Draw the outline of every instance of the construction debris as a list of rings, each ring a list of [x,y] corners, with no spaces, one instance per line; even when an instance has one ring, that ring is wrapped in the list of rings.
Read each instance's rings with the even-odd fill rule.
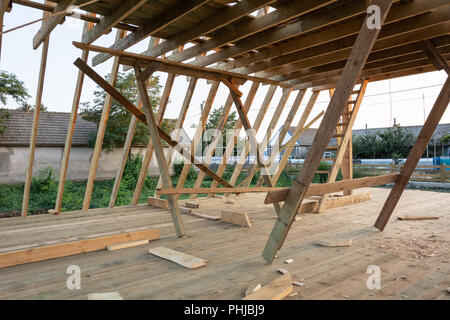
[[[247,214],[246,213],[242,213],[231,211],[222,211],[221,214],[221,221],[230,223],[246,227],[251,227],[251,224]]]
[[[159,257],[176,263],[187,268],[192,269],[198,268],[203,266],[207,264],[206,260],[199,258],[180,252],[168,248],[162,247],[157,247],[149,249],[149,253],[150,253]]]
[[[276,279],[260,289],[252,293],[244,298],[243,300],[280,300],[290,294],[293,290],[292,282],[292,278],[290,274],[285,274]]]
[[[313,242],[317,245],[327,247],[348,247],[352,245],[352,239],[348,240],[337,240],[333,241],[325,240]]]
[[[283,268],[279,268],[277,271],[282,274],[287,274],[290,272],[288,271],[287,270]]]
[[[119,243],[120,244],[111,245],[107,246],[107,250],[109,251],[113,251],[121,249],[133,247],[142,245],[149,244],[149,240],[147,239],[143,239],[145,240],[140,240],[136,241]]]
[[[300,281],[294,281],[296,282],[292,282],[292,284],[297,286],[302,287],[304,286],[304,283]]]
[[[435,220],[439,219],[439,216],[400,216],[399,215],[398,220]]]
[[[151,206],[164,209],[169,209],[169,205],[167,200],[154,197],[148,197],[148,205]]]
[[[199,208],[199,204],[195,202],[186,202],[185,205],[185,207],[190,208],[197,209]]]
[[[245,296],[247,296],[258,290],[262,288],[261,284],[259,283],[255,285],[250,285],[245,292]]]
[[[295,260],[291,259],[288,259],[284,262],[287,264],[289,264],[293,262]]]

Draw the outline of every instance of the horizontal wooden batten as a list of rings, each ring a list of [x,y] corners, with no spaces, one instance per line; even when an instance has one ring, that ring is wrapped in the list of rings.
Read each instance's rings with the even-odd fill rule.
[[[226,79],[230,78],[238,80],[242,83],[248,80],[255,82],[259,82],[267,84],[276,85],[286,88],[290,88],[291,87],[278,81],[257,77],[250,76],[243,74],[216,69],[208,68],[185,63],[182,63],[171,60],[156,58],[139,54],[117,50],[109,48],[82,43],[73,41],[74,46],[80,49],[96,52],[102,52],[112,54],[110,55],[120,57],[119,62],[122,64],[132,66],[139,65],[142,67],[149,67],[156,71],[162,71],[192,77],[202,78],[214,81],[220,81],[224,78]]]
[[[330,183],[318,184],[311,184],[306,193],[306,196],[311,196],[322,195],[346,190],[350,190],[359,188],[370,187],[379,185],[383,185],[395,182],[400,174],[389,174],[386,175],[348,180],[343,180],[335,182]],[[289,188],[284,188],[280,190],[269,191],[265,199],[264,203],[267,204],[284,201],[288,193]]]

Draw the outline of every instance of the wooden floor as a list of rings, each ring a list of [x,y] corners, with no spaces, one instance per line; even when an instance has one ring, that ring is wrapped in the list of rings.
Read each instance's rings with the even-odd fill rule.
[[[88,294],[116,291],[125,299],[241,299],[249,285],[260,283],[264,285],[279,276],[277,268],[283,268],[292,273],[294,279],[304,282],[304,287],[294,287],[294,294],[286,299],[450,299],[446,289],[450,284],[450,194],[410,190],[406,190],[385,232],[381,233],[372,226],[390,190],[378,188],[357,190],[371,193],[372,201],[329,210],[322,214],[305,214],[294,224],[282,249],[273,265],[266,265],[261,254],[275,219],[273,207],[262,203],[263,194],[240,195],[234,204],[226,204],[224,199],[198,199],[201,213],[219,216],[222,209],[229,209],[248,213],[252,224],[250,229],[221,222],[183,215],[187,236],[177,240],[168,211],[149,207],[105,209],[84,213],[79,212],[23,218],[0,219],[0,252],[40,245],[93,237],[124,231],[152,228],[160,228],[161,239],[144,246],[115,251],[105,250],[0,269],[0,299],[87,299]],[[191,270],[149,254],[148,247],[163,246],[209,260],[203,268]],[[69,265],[78,265],[82,271],[81,290],[69,290],[66,286],[67,275],[65,271]],[[365,272],[370,264],[381,267],[381,290],[368,290],[366,283],[369,274]],[[352,247],[341,248],[319,247],[314,241],[353,239]],[[406,215],[439,215],[441,219],[421,221],[398,221],[395,216]],[[293,259],[294,263],[284,264],[285,259]]]

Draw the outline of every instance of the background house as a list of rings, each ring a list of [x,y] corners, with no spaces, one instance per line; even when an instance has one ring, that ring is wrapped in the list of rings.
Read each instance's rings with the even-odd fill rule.
[[[14,110],[8,110],[10,116],[5,121],[6,130],[0,135],[0,184],[11,183],[22,183],[25,178],[33,117],[33,112]],[[39,126],[33,170],[33,174],[37,175],[41,170],[52,167],[58,175],[64,148],[67,130],[70,118],[70,113],[52,112],[41,112]],[[69,163],[67,180],[83,180],[87,179],[93,152],[93,148],[89,147],[89,141],[92,135],[96,134],[97,128],[96,124],[86,121],[79,116],[76,123]],[[97,172],[97,179],[113,179],[116,174],[122,149],[118,148],[102,152]],[[190,147],[190,139],[183,129],[178,140],[183,147]],[[133,145],[131,150],[133,154],[139,153],[144,154],[146,146],[140,145]],[[153,157],[149,173],[157,175],[158,171],[155,157]],[[175,158],[181,157],[175,152]],[[169,149],[166,144],[165,149]]]

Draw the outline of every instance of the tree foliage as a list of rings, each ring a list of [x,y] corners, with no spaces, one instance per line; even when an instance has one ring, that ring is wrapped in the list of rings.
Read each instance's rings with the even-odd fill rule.
[[[113,99],[103,142],[103,148],[108,149],[119,147],[123,145],[125,140],[132,115],[123,106]],[[95,123],[98,125],[100,121],[104,103],[106,96],[106,92],[99,87],[94,92],[94,98],[93,102],[83,102],[81,114],[84,119]],[[130,72],[124,73],[119,72],[115,87],[123,96],[136,105],[138,95],[138,91],[134,74]],[[161,86],[159,84],[159,77],[152,77],[149,79],[148,92],[153,111],[156,115],[157,105],[159,107]],[[149,140],[148,128],[142,122],[138,121],[132,143],[146,145]],[[173,123],[166,120],[162,124],[162,128],[169,134],[173,129]],[[90,144],[94,146],[96,139],[96,135],[93,135],[90,140]],[[109,82],[110,80],[110,73],[104,77]]]
[[[9,73],[5,71],[0,71],[0,103],[6,106],[8,98],[11,98],[21,105],[26,104],[27,100],[30,96],[26,87],[25,86],[23,81],[19,80],[15,74]],[[4,121],[8,116],[9,118],[9,113],[4,109],[0,107],[0,134],[5,130]]]
[[[410,150],[414,144],[415,138],[413,134],[400,126],[383,131],[379,131],[375,134],[367,133],[364,135],[353,138],[353,156],[356,158],[372,159],[377,158],[393,158],[396,162],[400,158],[404,158],[408,156]]]
[[[221,106],[212,110],[208,116],[208,120],[205,126],[205,133],[209,130],[215,130],[217,127],[222,116],[223,111],[225,106]],[[234,130],[237,120],[238,122],[238,117],[236,111],[232,111],[234,112],[229,113],[227,120],[222,131],[222,142],[225,147],[227,140],[227,130]],[[211,134],[207,134],[206,139],[211,140]],[[212,141],[204,141],[204,149],[206,143],[210,143]]]

